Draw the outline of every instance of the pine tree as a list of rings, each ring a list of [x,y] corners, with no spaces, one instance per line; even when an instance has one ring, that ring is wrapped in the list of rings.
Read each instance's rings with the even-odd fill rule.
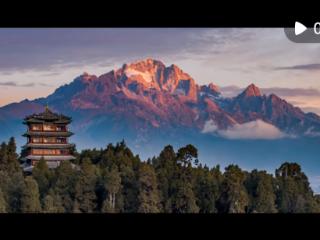
[[[250,174],[246,182],[247,189],[251,199],[250,204],[249,211],[255,213],[273,213],[277,212],[276,205],[276,198],[274,184],[273,177],[265,171],[261,171],[253,170]]]
[[[7,145],[4,141],[1,145],[0,148],[0,170],[6,171],[11,174],[15,173],[16,172],[21,171],[20,165],[18,160],[18,156],[16,152],[16,145],[15,140],[13,137],[11,137]]]
[[[158,182],[160,183],[159,185],[161,204],[161,208],[164,212],[169,213],[172,211],[171,194],[173,192],[172,185],[173,180],[176,170],[177,166],[176,161],[176,154],[172,146],[170,145],[164,147],[160,154],[157,158],[153,159],[152,163],[155,169],[157,176]]]
[[[137,212],[138,204],[138,189],[137,172],[139,167],[140,161],[139,156],[134,156],[130,149],[126,145],[124,141],[123,141],[115,146],[114,153],[116,157],[117,161],[117,165],[120,173],[121,179],[121,193],[123,197],[122,209],[118,209],[122,212],[127,212],[132,213]]]
[[[75,192],[75,186],[77,178],[77,174],[76,170],[74,170],[70,162],[68,161],[63,161],[63,163],[62,161],[57,169],[56,167],[55,173],[53,179],[53,189],[55,193],[59,196],[60,196],[62,205],[64,207],[65,211],[69,213],[73,211],[74,206]]]
[[[117,195],[120,191],[121,189],[121,179],[120,174],[116,167],[114,167],[109,171],[105,172],[104,176],[103,177],[104,186],[106,193],[106,198],[103,203],[102,211],[105,212],[113,213],[117,211],[116,209],[116,205]]]
[[[2,191],[0,187],[0,213],[5,213],[7,212],[6,208],[7,210],[7,205],[5,199],[3,191]]]
[[[176,186],[176,190],[171,199],[172,205],[172,212],[175,213],[197,213],[199,212],[199,208],[196,203],[196,199],[192,189],[192,185],[189,182],[177,181]]]
[[[156,213],[160,212],[160,200],[156,175],[152,166],[146,163],[142,163],[139,169],[139,196],[138,194],[139,203],[138,212],[143,213]]]
[[[44,201],[43,212],[46,213],[63,213],[64,211],[64,209],[61,202],[61,198],[52,191],[49,191],[48,195],[45,196]]]
[[[196,197],[197,201],[196,202],[200,209],[200,213],[213,213],[217,212],[215,205],[219,195],[219,188],[220,180],[222,176],[220,170],[218,166],[210,170],[208,167],[202,167],[201,164],[198,168],[194,169],[195,181],[194,186],[194,190]]]
[[[40,196],[37,182],[34,180],[32,176],[27,176],[25,179],[25,188],[23,189],[21,201],[21,211],[24,213],[37,213],[41,211]]]
[[[198,151],[197,150],[193,145],[189,144],[179,149],[177,155],[177,163],[183,167],[187,167],[191,166],[193,162],[196,164],[198,163],[198,158],[197,160],[198,155]]]
[[[52,196],[48,195],[44,198],[44,202],[43,211],[45,213],[55,213],[56,211],[54,204],[54,200]]]
[[[73,207],[73,211],[76,212],[81,212],[90,213],[94,211],[95,211],[97,204],[97,199],[95,191],[95,189],[97,181],[96,171],[95,166],[91,163],[90,159],[85,159],[82,163],[81,165],[81,169],[77,181],[75,188],[75,203]]]
[[[176,159],[177,167],[176,167],[173,181],[172,186],[173,191],[170,199],[172,206],[172,212],[177,213],[199,213],[199,208],[196,203],[196,199],[195,195],[193,191],[193,185],[192,162],[197,159],[198,154],[196,149],[193,145],[188,145],[179,149],[177,155]]]
[[[21,202],[24,189],[26,188],[24,178],[21,172],[16,172],[9,177],[9,179],[7,187],[7,199],[9,211],[14,213],[21,212],[21,208],[22,204]]]
[[[9,201],[9,194],[8,196],[9,189],[11,182],[11,178],[7,171],[0,170],[0,189],[1,189],[6,203],[10,202]]]
[[[244,181],[246,180],[246,174],[236,165],[230,165],[225,169],[224,176],[224,180],[222,183],[221,195],[218,201],[218,208],[219,212],[232,213],[247,213],[247,208],[249,204],[249,198],[248,194],[244,185]]]
[[[46,162],[43,157],[40,160],[33,169],[32,171],[32,175],[37,182],[38,183],[40,195],[41,199],[43,199],[50,187],[51,175],[50,171]]]
[[[8,168],[8,172],[11,173],[19,171],[21,171],[20,165],[18,161],[18,155],[16,152],[16,146],[15,139],[12,137],[11,137],[7,145]]]
[[[7,171],[8,165],[8,159],[7,144],[4,142],[3,142],[0,147],[0,171]]]
[[[299,164],[295,163],[284,163],[276,170],[277,188],[278,188],[277,195],[277,203],[279,207],[279,212],[290,213],[308,213],[316,211],[320,211],[319,210],[318,206],[309,182],[307,176],[303,173]]]

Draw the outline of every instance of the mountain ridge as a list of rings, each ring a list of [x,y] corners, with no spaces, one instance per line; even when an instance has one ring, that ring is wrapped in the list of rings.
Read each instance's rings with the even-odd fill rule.
[[[77,77],[73,81],[58,88],[51,94],[46,97],[30,100],[26,100],[0,107],[0,120],[6,127],[5,131],[16,133],[23,130],[18,124],[25,115],[40,111],[47,103],[53,110],[74,117],[73,129],[82,137],[98,135],[102,137],[111,133],[115,136],[126,137],[126,133],[137,142],[147,142],[151,139],[160,135],[184,136],[187,132],[194,134],[204,134],[203,129],[209,121],[213,126],[211,134],[216,134],[217,130],[226,130],[250,122],[260,120],[277,128],[287,134],[298,136],[316,136],[320,131],[320,117],[313,113],[305,113],[300,109],[292,105],[274,94],[263,95],[257,86],[250,84],[240,95],[230,98],[222,97],[219,87],[213,83],[205,85],[198,85],[194,79],[176,65],[166,66],[163,62],[149,58],[144,60],[126,64],[119,68],[98,76],[85,73]]]

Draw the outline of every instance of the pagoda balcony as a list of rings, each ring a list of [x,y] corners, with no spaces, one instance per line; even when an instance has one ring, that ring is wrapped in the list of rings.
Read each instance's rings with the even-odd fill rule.
[[[70,160],[74,160],[75,158],[74,156],[70,155],[26,155],[28,156],[24,157],[24,160],[41,160],[43,158],[44,160],[51,161],[59,161]]]
[[[68,144],[68,139],[65,137],[49,137],[45,136],[43,137],[31,136],[33,137],[28,137],[28,142],[26,143],[39,144]]]
[[[73,135],[73,133],[68,131],[37,131],[28,131],[21,136],[25,136],[23,137],[31,136],[45,136],[52,137],[69,137]]]
[[[61,128],[51,129],[35,128],[28,128],[28,131],[31,132],[68,132],[68,129],[66,128]]]
[[[28,143],[21,148],[25,149],[30,148],[49,149],[64,149],[71,148],[75,147],[75,144],[65,143]]]

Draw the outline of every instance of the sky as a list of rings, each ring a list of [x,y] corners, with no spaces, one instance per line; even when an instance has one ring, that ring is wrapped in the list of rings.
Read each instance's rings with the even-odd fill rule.
[[[287,39],[282,28],[245,28],[241,29],[227,28],[176,28],[111,28],[83,29],[79,28],[49,29],[7,28],[0,31],[0,106],[13,102],[47,96],[58,87],[71,81],[84,72],[99,75],[120,67],[125,63],[150,58],[160,60],[167,65],[174,63],[192,76],[198,84],[207,84],[212,82],[218,85],[225,96],[234,96],[243,90],[247,86],[252,83],[256,84],[266,94],[274,93],[306,111],[312,111],[320,114],[320,82],[318,77],[320,72],[320,44],[308,44],[294,43]]]

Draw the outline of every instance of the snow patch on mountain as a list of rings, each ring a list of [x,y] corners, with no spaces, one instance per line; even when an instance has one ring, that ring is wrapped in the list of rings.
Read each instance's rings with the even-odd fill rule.
[[[153,80],[153,75],[148,72],[143,72],[133,69],[130,68],[126,69],[124,73],[125,73],[128,78],[133,77],[138,75],[142,76],[142,77],[147,83],[151,83]]]

